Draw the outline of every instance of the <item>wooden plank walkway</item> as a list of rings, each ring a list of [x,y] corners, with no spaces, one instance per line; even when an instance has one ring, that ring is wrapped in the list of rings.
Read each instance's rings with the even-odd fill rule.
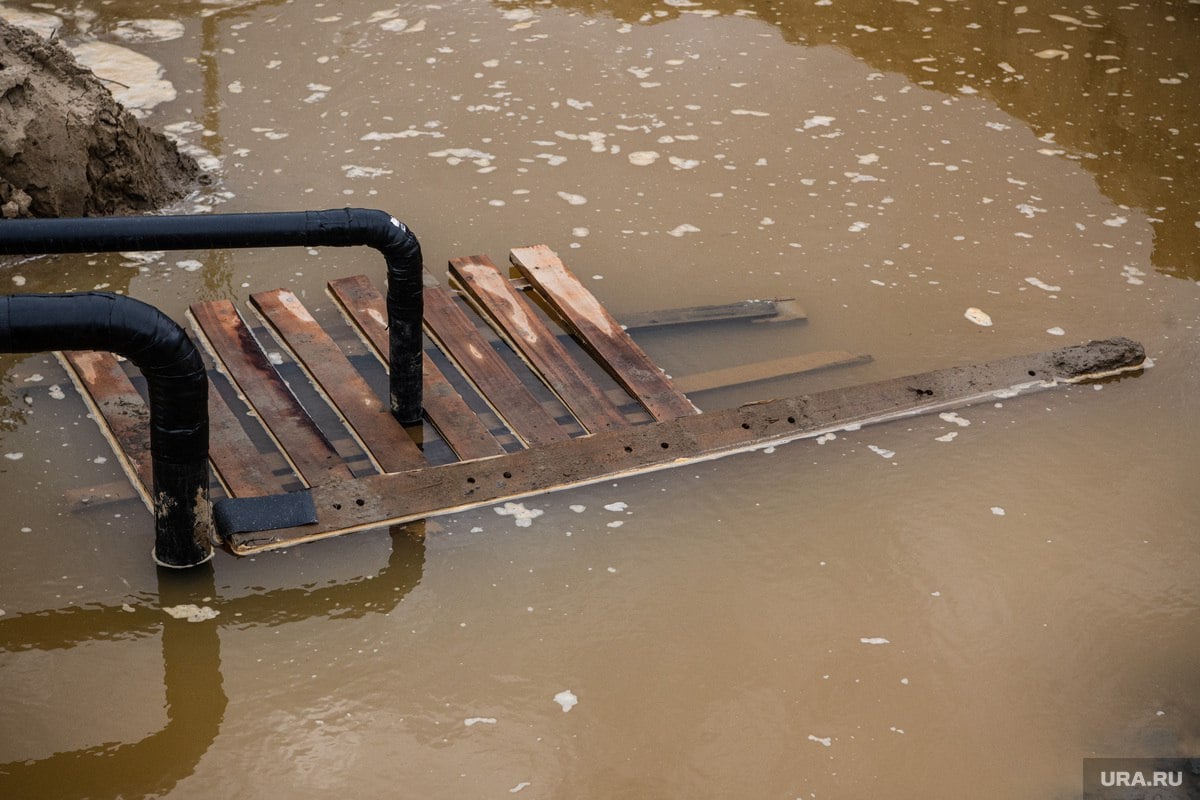
[[[868,357],[845,353],[812,353],[671,380],[548,247],[514,249],[509,258],[521,275],[513,278],[484,255],[455,259],[448,265],[462,295],[429,279],[425,292],[424,425],[403,427],[389,414],[383,375],[389,352],[383,293],[364,276],[336,279],[327,286],[335,306],[320,310],[283,288],[253,293],[242,311],[226,299],[197,303],[189,308],[195,331],[210,360],[210,462],[221,489],[231,499],[310,493],[318,509],[318,523],[277,531],[229,531],[225,543],[235,553],[250,553],[346,532],[661,466],[749,444],[773,433],[737,410],[702,414],[686,393],[861,361]],[[65,353],[63,361],[95,412],[137,492],[149,498],[151,478],[146,404],[120,362],[108,353]],[[656,327],[731,319],[803,319],[791,301],[755,301],[631,315],[636,324]],[[797,435],[797,408],[788,405],[784,434]]]

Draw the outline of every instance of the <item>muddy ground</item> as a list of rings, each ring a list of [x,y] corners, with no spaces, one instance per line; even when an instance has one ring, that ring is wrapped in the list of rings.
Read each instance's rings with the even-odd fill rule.
[[[158,208],[186,194],[201,176],[197,164],[160,133],[149,130],[114,100],[108,88],[60,45],[0,19],[0,214],[5,218],[128,214]]]

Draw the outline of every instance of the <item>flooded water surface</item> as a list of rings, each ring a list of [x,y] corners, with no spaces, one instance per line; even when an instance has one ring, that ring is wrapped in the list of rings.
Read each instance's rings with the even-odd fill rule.
[[[77,511],[72,492],[125,479],[66,375],[50,355],[4,356],[0,448],[5,513],[0,524],[0,797],[630,797],[1079,797],[1084,757],[1200,755],[1200,498],[1200,418],[1193,412],[1200,385],[1200,3],[899,0],[588,2],[86,2],[67,7],[4,0],[0,12],[76,47],[148,124],[173,134],[215,177],[174,212],[210,213],[356,206],[387,209],[418,233],[429,269],[444,277],[446,259],[542,242],[555,249],[615,315],[760,297],[796,297],[808,320],[769,325],[711,325],[639,335],[639,343],[673,375],[826,349],[871,354],[871,362],[695,395],[705,410],[1125,335],[1144,343],[1153,366],[1119,379],[1012,398],[522,501],[524,513],[504,505],[241,559],[222,552],[197,576],[159,575],[150,559],[152,518],[135,500]],[[12,292],[110,289],[151,302],[182,322],[189,303],[285,286],[321,309],[328,278],[384,271],[372,251],[294,249],[98,255],[6,260],[0,280]]]

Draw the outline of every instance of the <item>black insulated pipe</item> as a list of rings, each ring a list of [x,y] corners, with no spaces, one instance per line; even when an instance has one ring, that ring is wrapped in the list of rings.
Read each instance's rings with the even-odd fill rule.
[[[0,353],[28,353],[61,350],[104,350],[124,356],[140,369],[147,382],[149,398],[155,532],[154,560],[163,566],[179,568],[201,565],[213,557],[208,475],[208,386],[206,369],[198,351],[183,329],[158,309],[127,296],[94,292],[69,294],[31,294],[0,297]],[[0,231],[13,223],[3,222]]]
[[[421,249],[414,234],[396,218],[380,210],[344,208],[321,211],[248,213],[231,214],[20,220],[0,221],[0,254],[32,254],[142,250],[183,250],[294,246],[370,246],[384,254],[387,271],[387,308],[389,332],[390,411],[403,425],[415,424],[421,420],[423,281]]]

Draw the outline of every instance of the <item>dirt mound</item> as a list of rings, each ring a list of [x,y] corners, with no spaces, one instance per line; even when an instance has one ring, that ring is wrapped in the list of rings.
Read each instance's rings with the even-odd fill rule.
[[[145,127],[113,99],[108,89],[64,48],[0,18],[0,216],[7,218],[26,216],[52,217],[125,214],[157,208],[182,196],[195,185],[201,173],[194,159],[179,152],[171,141]]]

